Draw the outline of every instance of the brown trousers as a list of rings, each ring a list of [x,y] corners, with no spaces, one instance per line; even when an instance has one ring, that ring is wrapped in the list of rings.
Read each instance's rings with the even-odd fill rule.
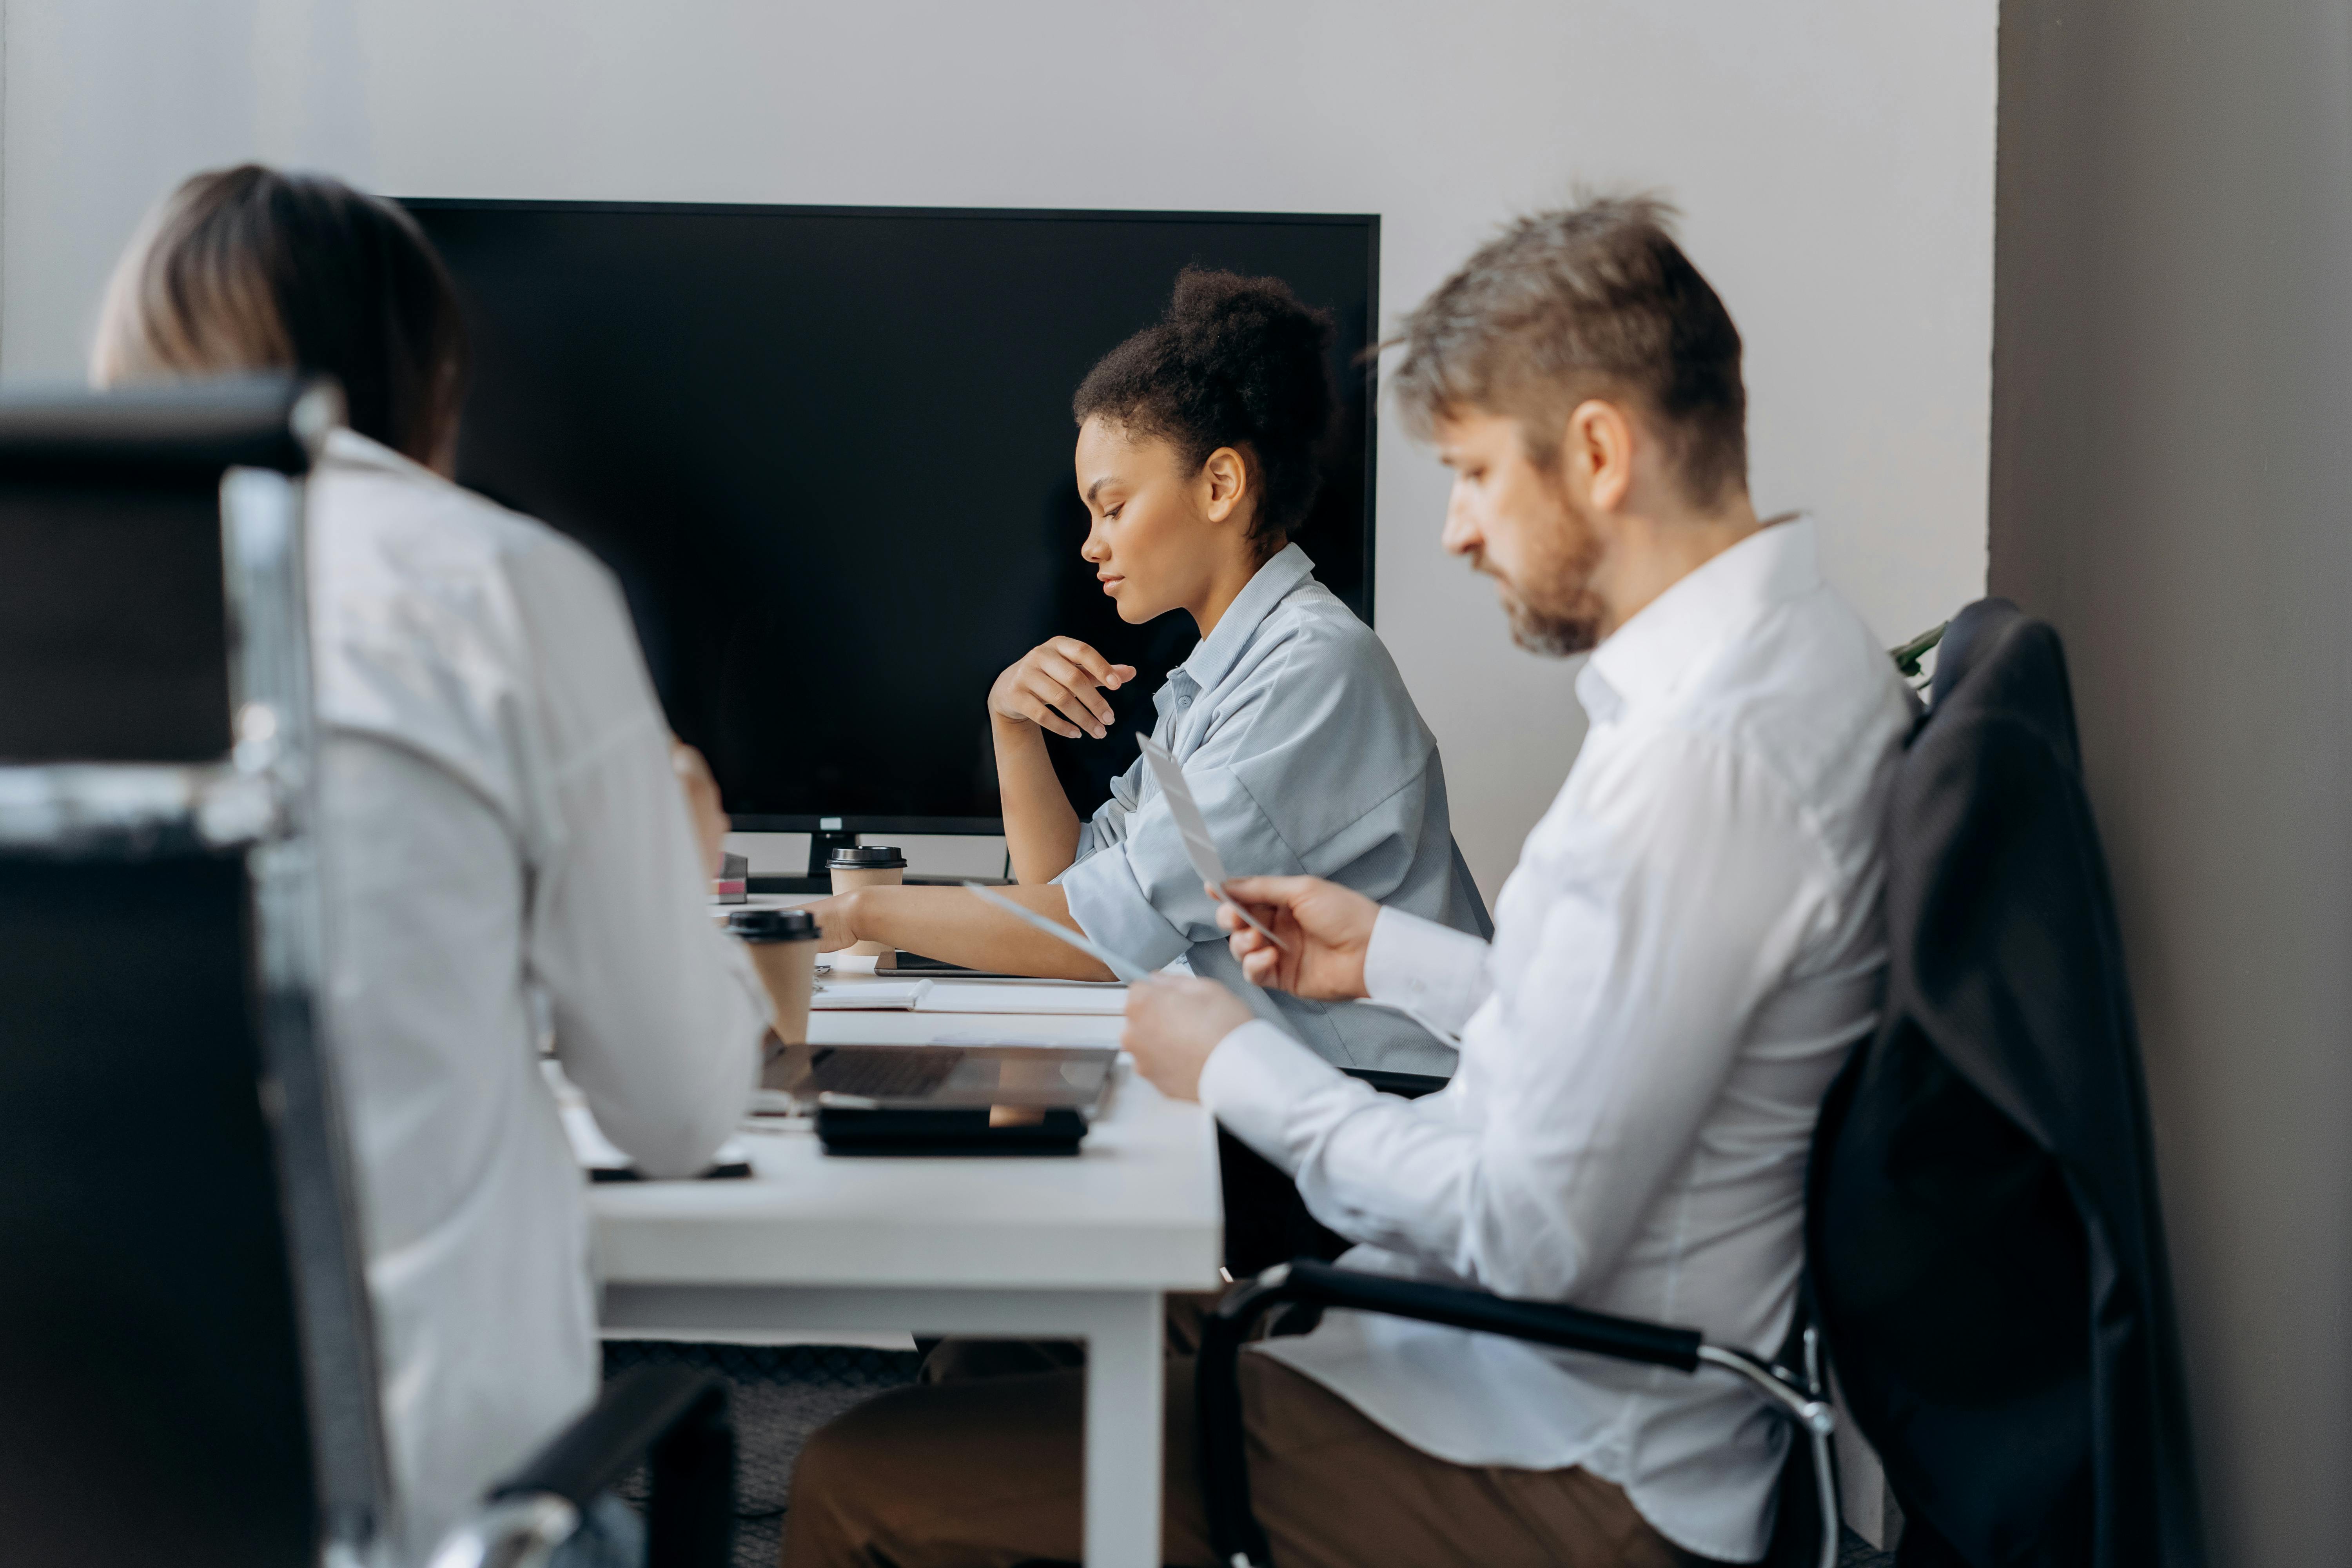
[[[782,1553],[783,1568],[1001,1568],[1034,1563],[1077,1563],[1081,1554],[1083,1370],[1011,1371],[1066,1360],[1072,1350],[950,1341],[935,1352],[934,1381],[879,1396],[820,1430],[802,1453],[793,1480]],[[1313,1381],[1263,1355],[1244,1355],[1240,1372],[1254,1509],[1283,1568],[1379,1568],[1384,1564],[1493,1568],[1693,1568],[1706,1561],[1675,1548],[1643,1519],[1618,1488],[1580,1469],[1541,1471],[1447,1464],[1404,1443]],[[1197,1472],[1192,1358],[1171,1353],[1166,1371],[1163,1561],[1181,1568],[1214,1568]],[[1189,1342],[1183,1310],[1171,1303],[1171,1342]]]

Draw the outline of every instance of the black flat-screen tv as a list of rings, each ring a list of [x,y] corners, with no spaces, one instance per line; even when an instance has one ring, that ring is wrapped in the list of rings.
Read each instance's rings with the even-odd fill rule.
[[[459,480],[581,541],[621,582],[669,723],[709,756],[739,829],[992,834],[1002,826],[983,697],[999,669],[1051,634],[1075,635],[1142,672],[1113,702],[1120,722],[1108,741],[1051,742],[1074,805],[1091,811],[1153,721],[1150,694],[1197,638],[1181,611],[1139,628],[1122,624],[1078,552],[1088,524],[1073,477],[1072,393],[1100,355],[1159,317],[1187,263],[1278,277],[1339,321],[1331,360],[1343,407],[1318,508],[1297,537],[1326,583],[1369,621],[1372,605],[1373,411],[1360,356],[1376,320],[1379,218],[1368,216],[914,209],[415,199],[404,202],[447,261],[465,303],[474,355],[457,456]]]

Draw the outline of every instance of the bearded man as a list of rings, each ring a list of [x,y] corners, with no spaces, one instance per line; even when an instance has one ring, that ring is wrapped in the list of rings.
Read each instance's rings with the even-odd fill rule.
[[[1700,1329],[1711,1342],[1773,1352],[1790,1329],[1801,1259],[1803,1163],[1822,1099],[1850,1047],[1874,1026],[1884,973],[1879,821],[1910,710],[1891,663],[1859,616],[1820,575],[1810,522],[1757,519],[1748,491],[1739,338],[1722,302],[1671,237],[1667,208],[1632,198],[1525,218],[1483,247],[1412,314],[1393,391],[1454,476],[1444,544],[1494,578],[1518,641],[1541,654],[1591,653],[1576,683],[1591,727],[1578,758],[1500,895],[1492,944],[1310,878],[1229,882],[1286,947],[1221,916],[1249,979],[1320,1001],[1367,997],[1461,1034],[1459,1068],[1444,1091],[1413,1101],[1376,1094],[1205,980],[1159,979],[1132,988],[1124,1041],[1163,1092],[1203,1102],[1231,1131],[1294,1176],[1312,1213],[1357,1246],[1346,1264]],[[1760,1558],[1787,1434],[1747,1388],[1399,1320],[1334,1311],[1311,1334],[1267,1341],[1242,1359],[1253,1500],[1279,1563],[1661,1565]],[[915,1389],[864,1407],[811,1447],[796,1484],[786,1563],[1013,1563],[1077,1555],[1076,1372]],[[1210,1562],[1186,1421],[1191,1365],[1171,1361],[1165,1561]]]

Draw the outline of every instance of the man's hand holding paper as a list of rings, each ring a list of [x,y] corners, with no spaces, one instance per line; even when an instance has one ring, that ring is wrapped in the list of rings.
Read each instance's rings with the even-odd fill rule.
[[[1229,946],[1250,983],[1318,1002],[1360,999],[1367,995],[1363,963],[1381,906],[1360,894],[1318,877],[1234,877],[1223,884],[1227,900],[1216,912],[1220,927],[1230,933]]]

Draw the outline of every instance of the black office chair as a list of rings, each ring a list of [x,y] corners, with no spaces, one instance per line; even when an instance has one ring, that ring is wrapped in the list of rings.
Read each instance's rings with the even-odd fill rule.
[[[1903,1568],[2195,1566],[2201,1561],[2146,1108],[2103,864],[2084,793],[2056,635],[1998,600],[1963,610],[1946,634],[1931,707],[1912,735],[1891,792],[1888,825],[1889,985],[1880,1028],[1848,1061],[1826,1098],[1808,1170],[1807,1278],[1795,1335],[1774,1363],[1685,1330],[1465,1289],[1355,1273],[1307,1258],[1232,1289],[1205,1327],[1196,1373],[1202,1470],[1212,1539],[1221,1563],[1266,1568],[1268,1544],[1250,1509],[1236,1357],[1261,1318],[1286,1305],[1385,1313],[1700,1374],[1742,1378],[1806,1440],[1791,1444],[1768,1563],[1836,1563],[1838,1521],[1822,1341],[1857,1423],[1879,1452],[1904,1514]]]
[[[125,395],[0,395],[0,1562],[73,1568],[146,1562],[244,1567],[384,1563],[390,1494],[352,1176],[319,1000],[320,921],[314,864],[301,478],[341,405],[332,387],[271,378]],[[732,1536],[732,1442],[722,1386],[680,1369],[651,1369],[615,1384],[593,1410],[491,1495],[436,1563],[537,1562],[571,1532],[588,1501],[652,1451],[654,1563],[719,1568]]]

